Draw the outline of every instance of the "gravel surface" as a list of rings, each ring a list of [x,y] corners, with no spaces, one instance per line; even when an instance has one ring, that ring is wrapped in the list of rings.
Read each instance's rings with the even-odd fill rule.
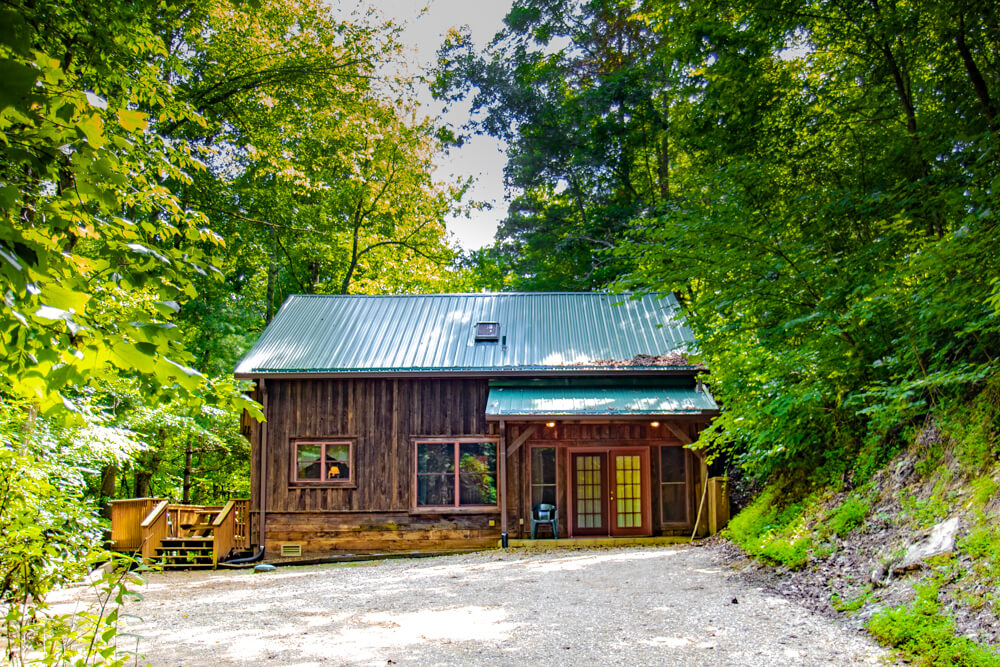
[[[884,663],[886,654],[864,634],[748,583],[742,575],[726,565],[715,547],[684,546],[536,552],[487,552],[423,559],[282,568],[269,573],[254,574],[249,571],[177,572],[150,575],[141,602],[130,603],[126,611],[142,618],[128,629],[145,637],[138,648],[153,665],[522,665],[574,663],[609,665],[843,665]]]

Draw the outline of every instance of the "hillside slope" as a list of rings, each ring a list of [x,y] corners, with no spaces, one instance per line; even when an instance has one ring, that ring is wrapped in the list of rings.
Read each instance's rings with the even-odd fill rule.
[[[1000,665],[1000,441],[1000,393],[993,386],[972,402],[937,411],[921,426],[900,439],[901,450],[886,463],[868,472],[860,465],[835,481],[778,478],[733,519],[725,535],[758,561],[759,575],[784,594],[796,597],[814,609],[841,614],[857,625],[867,627],[882,643],[898,648],[902,657],[924,665]]]

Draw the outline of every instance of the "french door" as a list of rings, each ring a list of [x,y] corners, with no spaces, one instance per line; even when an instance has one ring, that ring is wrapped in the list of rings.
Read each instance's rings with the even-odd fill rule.
[[[650,515],[649,457],[647,449],[610,448],[603,450],[576,450],[570,452],[571,525],[572,535],[599,536],[650,535]]]

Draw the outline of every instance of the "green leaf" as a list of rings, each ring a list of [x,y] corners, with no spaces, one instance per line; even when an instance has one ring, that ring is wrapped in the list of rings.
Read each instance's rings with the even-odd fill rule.
[[[148,127],[147,117],[144,112],[124,109],[118,112],[118,117],[119,123],[129,134],[140,130],[144,130]]]
[[[0,88],[0,108],[22,104],[28,94],[32,89],[39,75],[39,71],[34,67],[25,63],[5,58],[0,58],[0,81],[4,81]]]

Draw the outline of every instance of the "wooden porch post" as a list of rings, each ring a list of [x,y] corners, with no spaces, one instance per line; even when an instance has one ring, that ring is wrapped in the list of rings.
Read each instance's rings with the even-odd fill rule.
[[[505,421],[501,419],[499,423],[500,441],[499,472],[500,503],[501,515],[501,543],[503,547],[507,547],[508,529],[507,502],[507,455],[506,426]]]
[[[267,481],[266,477],[267,467],[266,462],[268,426],[268,393],[265,379],[261,377],[262,405],[264,420],[261,430],[260,451],[260,475],[259,498],[259,548],[266,549],[266,533],[265,529],[266,519],[266,497]]]

